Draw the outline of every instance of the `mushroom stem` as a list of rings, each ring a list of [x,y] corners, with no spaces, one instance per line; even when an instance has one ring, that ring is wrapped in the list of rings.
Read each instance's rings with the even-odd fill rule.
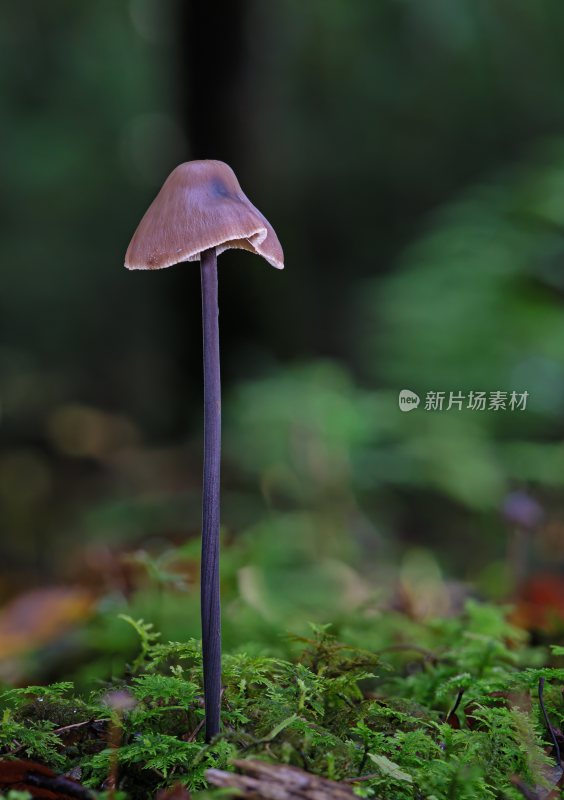
[[[220,488],[221,427],[221,405],[217,256],[215,247],[202,252],[200,256],[201,268],[203,335],[204,389],[204,459],[202,515],[201,596],[201,611],[206,737],[207,742],[219,733],[220,724],[221,672],[221,634],[219,566]]]

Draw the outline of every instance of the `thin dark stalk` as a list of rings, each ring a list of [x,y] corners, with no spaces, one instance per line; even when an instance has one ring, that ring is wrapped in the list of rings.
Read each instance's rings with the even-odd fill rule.
[[[448,723],[451,718],[455,715],[460,705],[465,689],[460,689],[457,694],[454,704],[450,711],[448,713],[445,719],[445,723]]]
[[[554,754],[557,766],[560,767],[562,766],[560,750],[554,729],[551,723],[546,710],[543,697],[545,681],[544,677],[540,677],[538,685],[538,694],[539,702],[543,717],[554,747]]]
[[[204,404],[204,454],[202,522],[201,593],[201,609],[206,737],[208,742],[219,733],[220,724],[221,674],[221,627],[219,565],[221,423],[221,398],[218,303],[217,251],[213,248],[201,253],[202,314],[203,318]]]

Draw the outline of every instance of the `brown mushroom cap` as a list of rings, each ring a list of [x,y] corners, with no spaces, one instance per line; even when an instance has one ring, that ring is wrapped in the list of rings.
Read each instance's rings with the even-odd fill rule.
[[[183,163],[173,170],[143,217],[129,245],[125,259],[127,269],[158,269],[168,267],[180,262],[198,260],[202,251],[215,247],[218,254],[230,248],[246,249],[261,256],[276,268],[283,269],[283,251],[273,228],[243,193],[233,170],[224,162],[212,160],[200,160]]]

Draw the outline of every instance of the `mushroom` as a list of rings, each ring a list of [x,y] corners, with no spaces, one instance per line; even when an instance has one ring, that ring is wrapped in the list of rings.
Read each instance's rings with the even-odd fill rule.
[[[207,742],[219,733],[220,725],[221,673],[221,641],[219,563],[221,415],[220,358],[219,343],[217,255],[228,249],[237,248],[244,249],[261,256],[278,270],[283,268],[283,251],[274,230],[262,214],[255,208],[244,194],[232,169],[221,161],[199,160],[183,163],[172,171],[142,219],[129,245],[125,258],[125,268],[151,270],[165,268],[181,262],[200,260],[202,295],[204,388],[204,458],[202,512],[201,608],[206,734]]]

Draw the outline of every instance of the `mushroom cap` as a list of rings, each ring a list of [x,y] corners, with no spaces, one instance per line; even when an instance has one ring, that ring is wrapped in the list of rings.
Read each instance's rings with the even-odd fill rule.
[[[244,194],[232,169],[224,162],[213,160],[196,160],[181,164],[173,170],[143,217],[129,244],[125,258],[125,267],[129,269],[160,269],[185,261],[197,261],[202,251],[215,247],[218,254],[230,248],[244,249],[260,255],[276,268],[283,269],[283,251],[272,226]]]

